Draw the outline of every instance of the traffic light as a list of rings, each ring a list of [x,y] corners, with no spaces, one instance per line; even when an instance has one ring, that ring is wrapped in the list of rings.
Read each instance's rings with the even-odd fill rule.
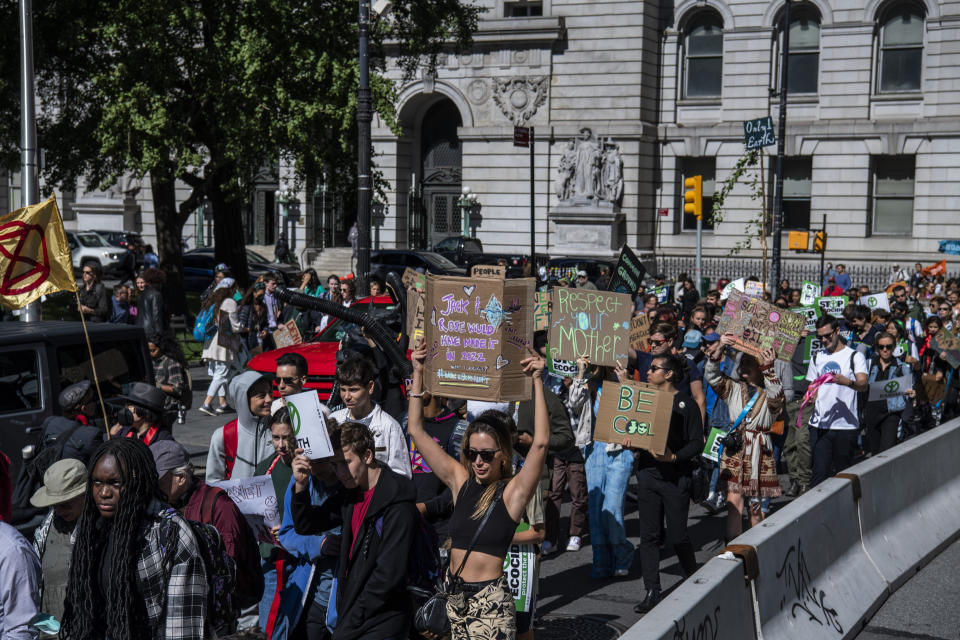
[[[685,179],[684,184],[685,189],[684,196],[684,212],[695,216],[698,220],[702,219],[703,210],[702,201],[702,175],[696,175]]]
[[[823,253],[825,250],[826,239],[826,235],[824,231],[819,231],[814,234],[813,248],[813,252],[818,253]]]

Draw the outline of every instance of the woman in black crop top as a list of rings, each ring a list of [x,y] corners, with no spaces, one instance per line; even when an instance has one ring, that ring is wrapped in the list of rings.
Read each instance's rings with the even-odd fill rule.
[[[450,524],[452,542],[448,588],[456,594],[446,602],[453,640],[512,640],[516,635],[515,606],[503,573],[503,562],[517,525],[537,487],[545,461],[549,436],[549,418],[541,379],[545,361],[527,346],[528,357],[521,362],[525,373],[532,377],[535,403],[535,426],[533,442],[520,471],[514,475],[512,435],[506,422],[483,416],[472,422],[463,437],[460,462],[448,455],[423,429],[423,371],[428,351],[423,343],[412,355],[414,374],[409,400],[408,432],[422,458],[454,495],[454,509]],[[464,562],[467,547],[489,508],[491,513],[475,544]],[[459,578],[453,578],[459,568]]]

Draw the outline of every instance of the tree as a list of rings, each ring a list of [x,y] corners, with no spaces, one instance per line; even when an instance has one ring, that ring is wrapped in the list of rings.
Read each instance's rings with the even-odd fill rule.
[[[47,150],[45,176],[48,183],[69,185],[83,175],[92,186],[109,186],[128,170],[141,179],[149,175],[157,219],[160,256],[174,284],[181,282],[180,240],[183,226],[190,213],[208,198],[214,214],[216,260],[228,263],[241,283],[248,277],[240,209],[259,168],[277,162],[280,153],[292,154],[299,178],[306,179],[327,168],[328,183],[346,189],[355,184],[356,36],[357,4],[336,0],[130,0],[119,4],[96,0],[51,0],[37,14],[37,34],[49,43],[38,57],[38,89],[42,101],[41,144]],[[395,128],[394,87],[384,76],[384,42],[389,42],[410,73],[425,59],[429,65],[444,46],[464,46],[475,28],[479,9],[456,0],[409,0],[396,2],[391,17],[374,24],[371,81],[375,108],[386,122]],[[174,187],[178,179],[191,187],[190,196],[177,208]]]

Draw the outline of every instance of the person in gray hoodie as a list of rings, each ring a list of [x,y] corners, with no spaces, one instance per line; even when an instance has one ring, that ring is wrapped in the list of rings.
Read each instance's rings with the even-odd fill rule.
[[[229,384],[228,393],[230,404],[236,408],[237,418],[215,431],[211,437],[207,461],[205,478],[207,483],[218,482],[226,479],[253,477],[258,464],[274,455],[269,422],[272,398],[271,389],[271,375],[248,371],[235,377]]]

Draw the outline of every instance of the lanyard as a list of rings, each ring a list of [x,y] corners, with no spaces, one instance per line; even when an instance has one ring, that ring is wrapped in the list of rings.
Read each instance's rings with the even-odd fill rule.
[[[753,407],[761,391],[757,390],[752,397],[744,407],[728,431],[728,434],[735,430],[742,422]],[[720,464],[724,447],[722,440],[717,452],[717,464]]]
[[[158,428],[157,426],[153,426],[148,429],[142,440],[145,445],[149,446],[156,435]],[[134,436],[134,431],[129,431],[125,437],[130,438]]]
[[[273,473],[272,472],[277,463],[281,458],[278,454],[268,469],[265,475],[269,475]]]

